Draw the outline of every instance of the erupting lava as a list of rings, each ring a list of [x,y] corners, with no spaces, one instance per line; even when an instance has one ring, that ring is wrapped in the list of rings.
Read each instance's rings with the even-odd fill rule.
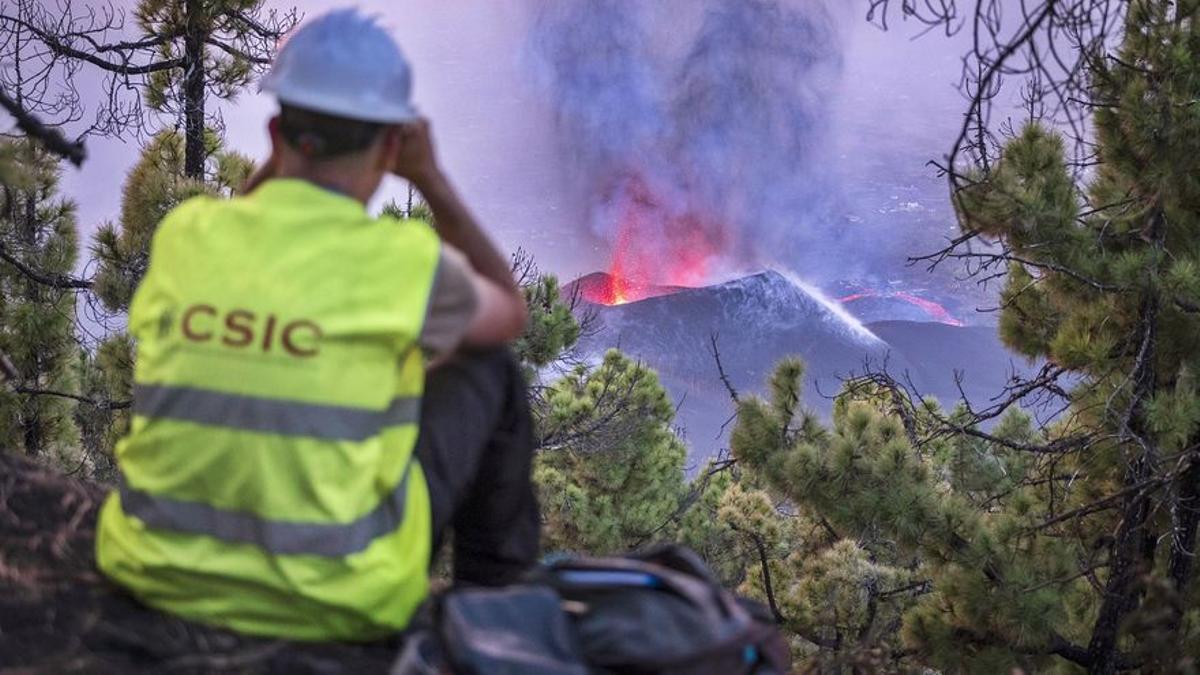
[[[913,305],[921,309],[935,322],[960,327],[966,325],[956,318],[942,305],[932,300],[920,297],[911,293],[902,291],[881,291],[870,289],[862,289],[858,292],[838,299],[844,306],[856,301],[870,298],[881,299],[896,299]]]
[[[710,276],[712,261],[728,249],[729,235],[723,224],[705,218],[690,210],[676,211],[653,194],[644,180],[635,177],[622,181],[615,197],[619,222],[606,282],[591,284],[592,290],[584,290],[587,300],[601,304],[617,305],[675,292],[681,287],[693,287],[704,284]]]
[[[633,284],[627,279],[619,279],[607,273],[597,272],[583,277],[574,282],[575,287],[583,300],[591,303],[612,306],[675,293],[685,288],[677,286],[664,286]]]

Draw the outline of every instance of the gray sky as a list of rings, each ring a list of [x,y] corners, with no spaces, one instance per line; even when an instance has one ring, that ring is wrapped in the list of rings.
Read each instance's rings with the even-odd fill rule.
[[[578,222],[579,208],[571,203],[549,109],[529,80],[524,56],[531,10],[539,1],[454,0],[359,1],[359,7],[382,14],[416,67],[416,103],[431,118],[443,163],[473,208],[505,247],[530,249],[544,268],[568,276],[602,267],[607,256],[605,244],[594,240]],[[835,101],[832,144],[836,166],[830,167],[850,186],[845,195],[850,220],[910,211],[915,203],[927,213],[920,230],[896,238],[910,247],[936,241],[952,223],[943,183],[924,164],[944,154],[966,107],[955,87],[963,44],[934,34],[913,42],[916,27],[897,27],[887,34],[864,22],[865,6],[847,26],[847,59],[841,84],[828,95]],[[66,169],[65,189],[80,205],[80,227],[86,234],[119,211],[121,178],[136,158],[138,141],[90,140],[90,159],[82,170]],[[230,146],[259,158],[266,151],[265,122],[274,105],[262,96],[249,93],[223,109]],[[327,0],[305,0],[297,4],[307,14],[346,4]],[[385,186],[384,196],[401,194],[403,187],[396,181]],[[898,218],[879,226],[892,229],[912,226]],[[944,224],[931,232],[930,219]]]

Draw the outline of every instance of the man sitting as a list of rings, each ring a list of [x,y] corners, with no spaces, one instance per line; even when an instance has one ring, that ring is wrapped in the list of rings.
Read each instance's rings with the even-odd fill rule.
[[[268,123],[273,151],[244,196],[228,200],[199,197],[183,203],[164,218],[153,240],[148,270],[131,307],[128,325],[138,344],[132,428],[116,449],[123,484],[103,505],[97,533],[97,558],[103,572],[147,604],[177,615],[249,633],[309,640],[369,640],[403,629],[427,593],[429,563],[444,533],[453,530],[455,580],[490,585],[510,582],[535,560],[538,550],[538,513],[530,481],[531,429],[520,368],[501,346],[521,334],[527,311],[506,259],[490,242],[438,168],[427,125],[410,106],[410,68],[390,36],[371,19],[346,9],[305,22],[284,44],[263,88],[277,95],[282,111]],[[434,224],[371,217],[364,208],[388,172],[407,179],[421,191],[434,213]]]

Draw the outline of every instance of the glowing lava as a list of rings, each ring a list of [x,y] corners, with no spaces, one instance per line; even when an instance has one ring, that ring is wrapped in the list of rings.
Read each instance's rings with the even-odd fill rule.
[[[612,306],[675,293],[684,289],[680,287],[644,285],[631,285],[627,279],[620,279],[607,273],[593,273],[574,281],[575,290],[583,300],[591,303]]]
[[[921,309],[935,322],[960,327],[966,325],[956,318],[942,305],[934,301],[903,291],[880,291],[868,289],[864,289],[859,292],[839,299],[842,304],[847,305],[858,300],[869,299],[896,299],[913,305]]]
[[[615,196],[618,224],[608,274],[608,290],[600,289],[593,295],[600,304],[619,305],[673,292],[682,287],[694,287],[709,281],[713,261],[727,250],[730,237],[724,224],[702,217],[690,209],[676,210],[655,196],[644,180],[634,177],[622,181]]]

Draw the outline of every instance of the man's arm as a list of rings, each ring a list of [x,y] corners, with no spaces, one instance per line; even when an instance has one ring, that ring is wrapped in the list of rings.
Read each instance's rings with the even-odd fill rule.
[[[465,255],[474,273],[472,281],[478,300],[477,310],[464,338],[464,345],[478,347],[499,345],[515,339],[523,333],[527,319],[527,309],[522,292],[513,279],[508,259],[501,254],[463,203],[436,162],[427,121],[422,120],[402,128],[402,147],[393,172],[410,181],[422,194],[435,216],[435,227],[442,240],[459,250]]]

